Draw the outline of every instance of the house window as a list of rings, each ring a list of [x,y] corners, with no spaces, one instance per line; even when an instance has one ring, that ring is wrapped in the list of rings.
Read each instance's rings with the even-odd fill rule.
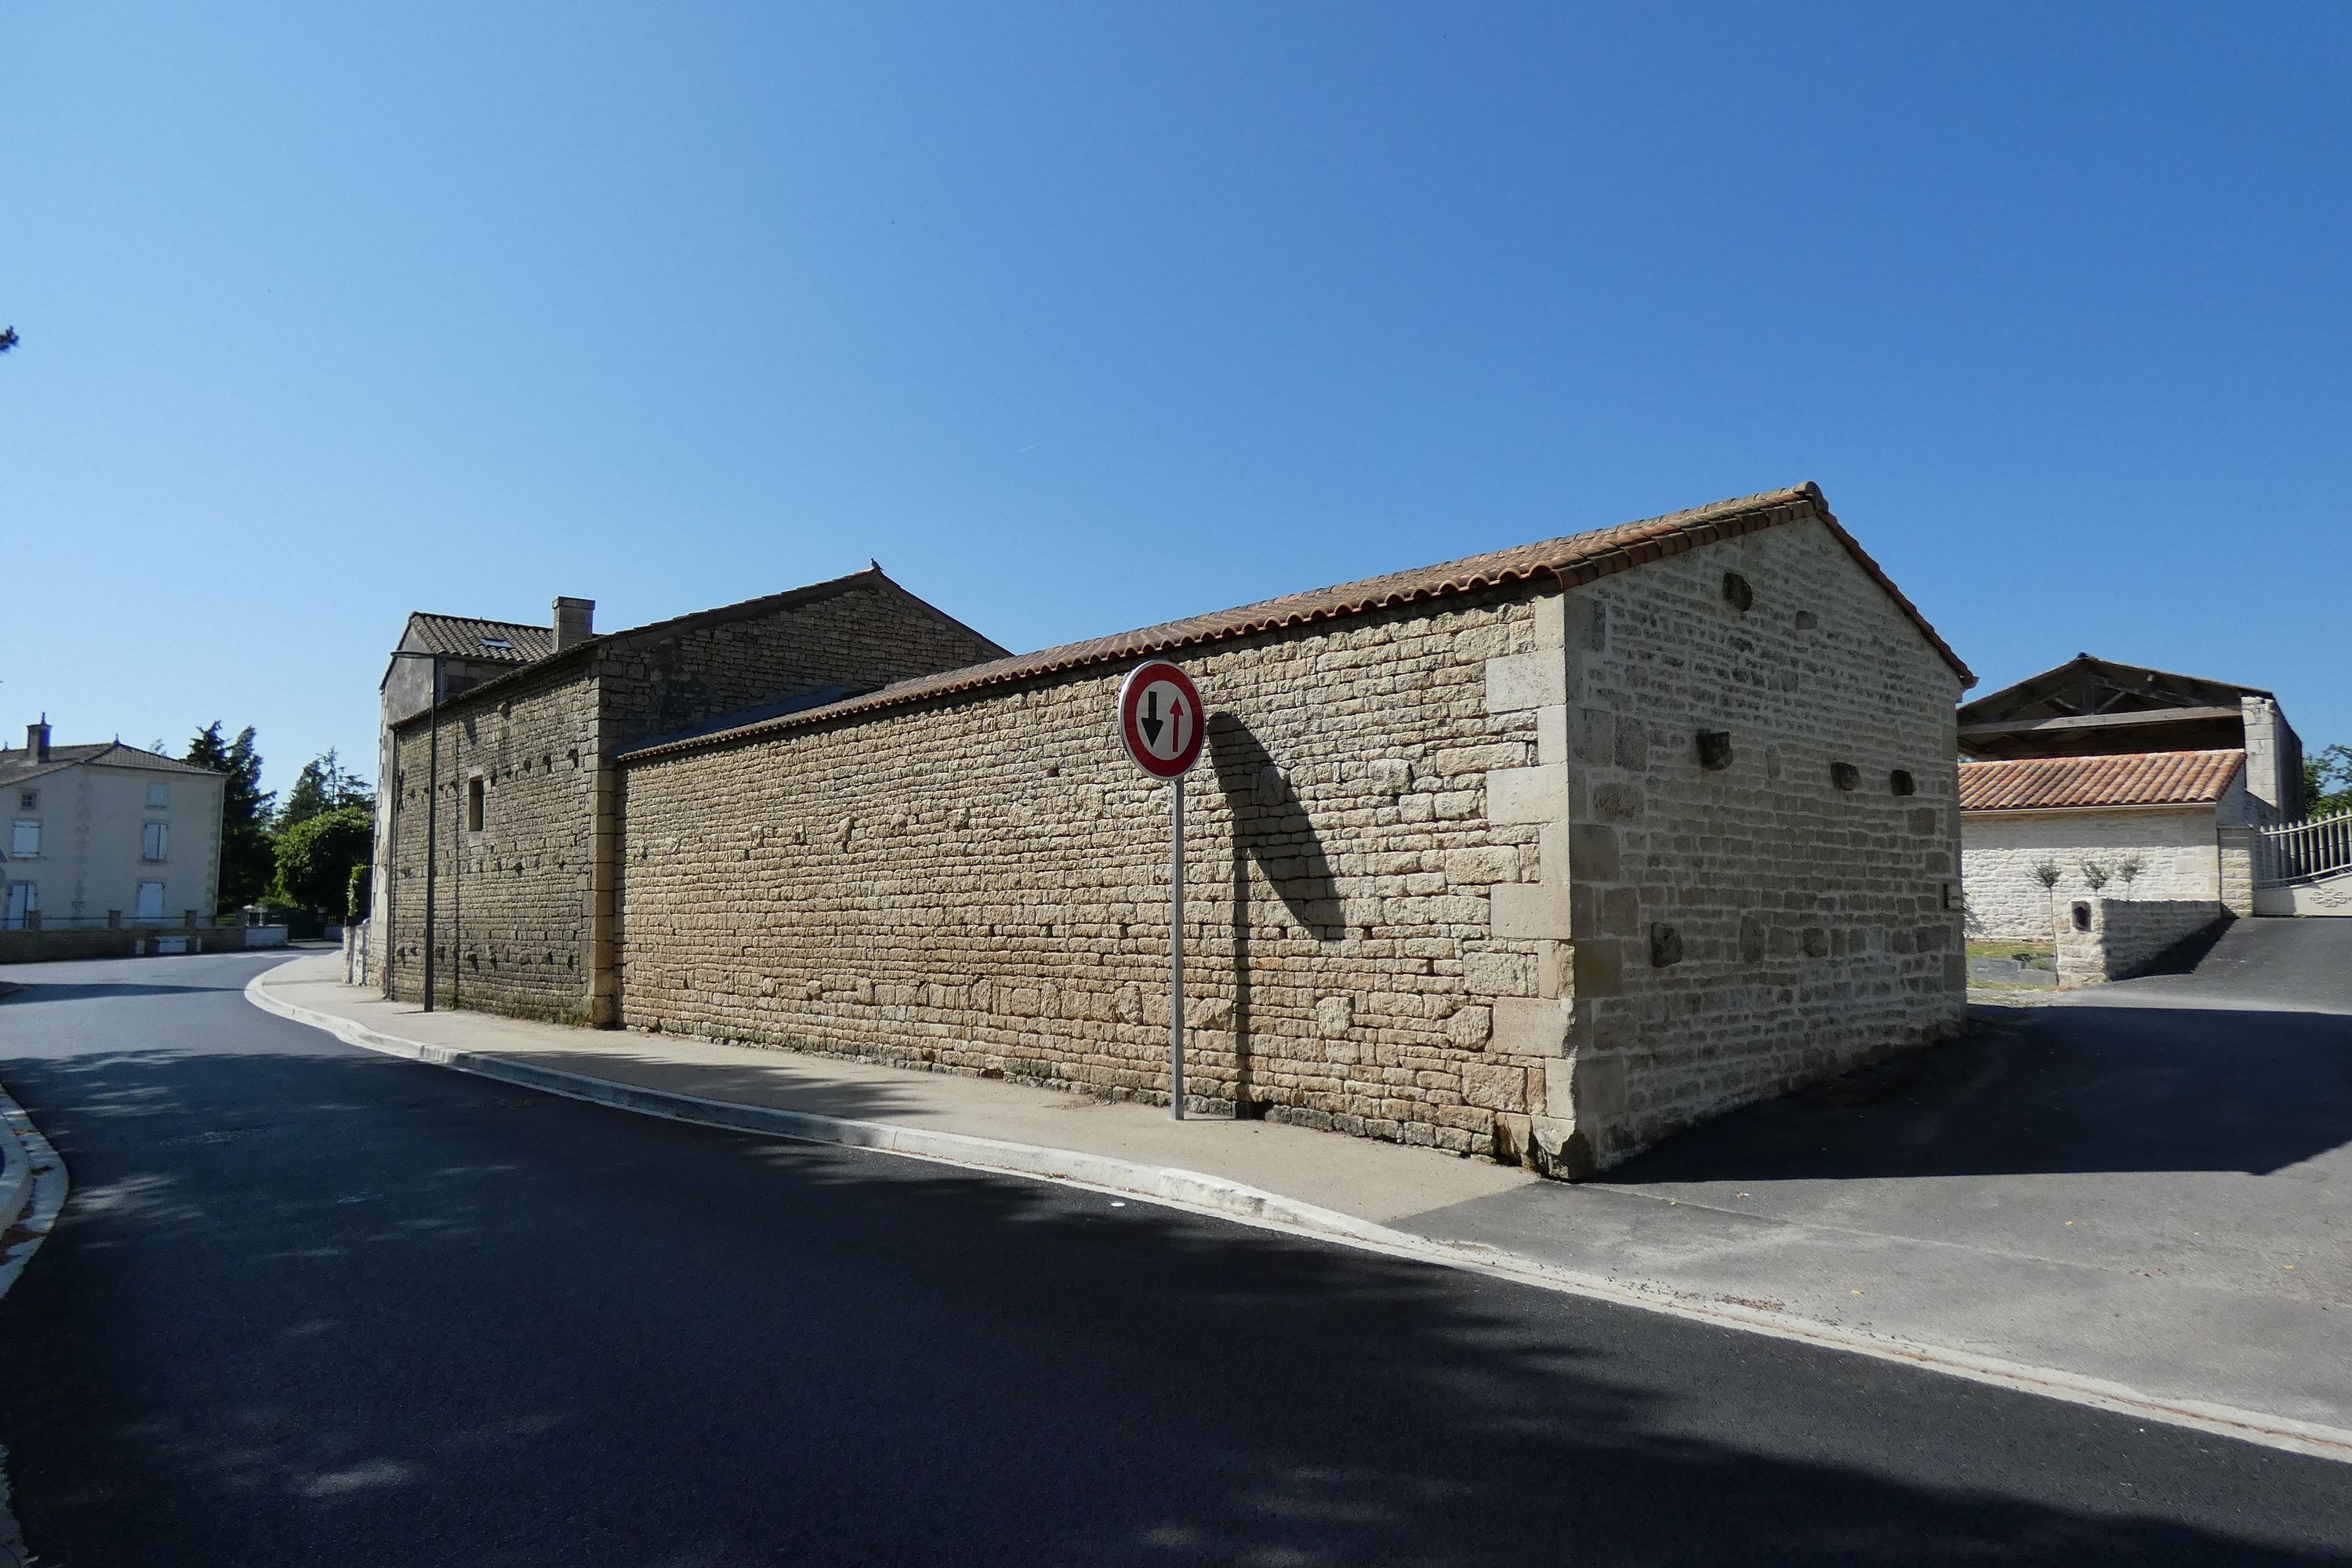
[[[146,804],[149,809],[163,809],[169,806],[169,784],[163,783],[154,783],[148,785]]]
[[[167,825],[160,821],[150,821],[142,824],[142,859],[146,861],[158,862],[165,858]]]
[[[14,882],[6,885],[5,892],[5,904],[0,904],[0,928],[16,930],[25,929],[28,915],[38,910],[37,884],[26,882]]]
[[[40,822],[18,819],[12,823],[8,854],[14,858],[26,858],[38,857],[40,841]]]
[[[485,779],[478,774],[468,779],[466,815],[467,831],[480,832],[484,826],[485,791]]]
[[[19,803],[19,809],[26,811],[38,810],[40,792],[37,790],[26,790],[20,793]]]
[[[142,881],[138,885],[135,906],[135,918],[143,921],[162,920],[164,905],[165,884],[161,881]]]

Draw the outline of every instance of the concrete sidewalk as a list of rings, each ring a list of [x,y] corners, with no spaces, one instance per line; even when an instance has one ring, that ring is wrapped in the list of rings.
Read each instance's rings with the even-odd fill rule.
[[[664,1036],[571,1028],[464,1011],[432,1012],[341,984],[340,958],[298,960],[270,971],[260,983],[272,996],[397,1039],[480,1054],[656,1092],[1095,1155],[1142,1165],[1202,1173],[1381,1226],[1400,1216],[1497,1194],[1537,1181],[1524,1172],[1439,1152],[1340,1136],[1276,1123],[1195,1116],[1175,1122],[1164,1108],[1103,1100],[1013,1083]]]
[[[2334,1164],[2294,1172],[2295,1203],[2315,1205],[2308,1234],[2274,1235],[2242,1173],[1953,1169],[1885,1160],[1836,1146],[1857,1136],[1873,1151],[1884,1136],[1830,1099],[1834,1131],[1820,1131],[1821,1100],[1799,1096],[1690,1135],[1597,1183],[1570,1187],[1481,1162],[1265,1122],[1170,1119],[1163,1110],[992,1081],[662,1037],[580,1030],[461,1012],[425,1013],[340,984],[337,960],[299,960],[268,973],[249,990],[264,1005],[418,1047],[409,1052],[499,1075],[554,1071],[582,1081],[550,1086],[666,1114],[656,1096],[692,1097],[687,1119],[727,1122],[728,1111],[838,1119],[880,1135],[819,1136],[1027,1174],[1057,1176],[1627,1301],[1853,1350],[2342,1458],[2352,1458],[2352,1306],[2329,1189]],[[1980,1090],[1984,1043],[1921,1054]],[[993,1149],[972,1159],[897,1138],[982,1139]],[[2162,1213],[2181,1215],[2178,1236],[2137,1237]],[[2222,1217],[2209,1248],[2188,1222],[2209,1211]],[[1961,1106],[1961,1115],[2003,1115],[2001,1106]]]

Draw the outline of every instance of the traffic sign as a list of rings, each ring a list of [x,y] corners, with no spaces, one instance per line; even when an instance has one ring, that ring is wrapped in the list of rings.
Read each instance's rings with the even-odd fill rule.
[[[1184,1068],[1185,1020],[1183,970],[1184,773],[1198,761],[1206,731],[1199,693],[1187,675],[1173,663],[1153,658],[1136,668],[1124,680],[1117,696],[1116,713],[1121,739],[1131,758],[1148,773],[1171,781],[1170,960],[1171,963],[1170,1059],[1171,1114],[1175,1120],[1185,1120],[1187,1100]]]
[[[1205,733],[1199,694],[1188,676],[1173,663],[1154,659],[1139,666],[1126,679],[1118,691],[1117,708],[1119,734],[1131,758],[1146,772],[1161,779],[1178,779],[1198,761]]]

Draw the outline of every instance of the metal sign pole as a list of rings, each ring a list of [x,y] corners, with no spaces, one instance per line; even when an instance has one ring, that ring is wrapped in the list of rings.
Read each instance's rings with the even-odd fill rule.
[[[1171,836],[1170,958],[1170,1082],[1171,1119],[1182,1121],[1187,1114],[1184,1068],[1185,1004],[1183,973],[1184,774],[1199,759],[1206,737],[1200,692],[1183,670],[1168,661],[1154,659],[1138,666],[1122,680],[1115,705],[1119,736],[1129,756],[1146,774],[1171,783]]]
[[[1172,780],[1171,811],[1172,827],[1171,952],[1171,1118],[1180,1121],[1185,1119],[1183,946],[1184,780],[1181,773]]]

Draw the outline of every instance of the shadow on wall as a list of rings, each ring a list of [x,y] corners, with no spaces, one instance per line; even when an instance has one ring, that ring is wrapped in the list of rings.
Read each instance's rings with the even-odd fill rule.
[[[1236,1114],[1263,1115],[1263,1102],[1253,1101],[1249,1091],[1253,1021],[1252,949],[1255,925],[1248,864],[1254,858],[1296,926],[1318,942],[1339,942],[1347,932],[1328,857],[1311,819],[1283,769],[1247,724],[1235,715],[1221,712],[1210,716],[1208,743],[1212,765],[1233,821],[1230,874],[1231,933],[1236,993],[1232,1005]]]

